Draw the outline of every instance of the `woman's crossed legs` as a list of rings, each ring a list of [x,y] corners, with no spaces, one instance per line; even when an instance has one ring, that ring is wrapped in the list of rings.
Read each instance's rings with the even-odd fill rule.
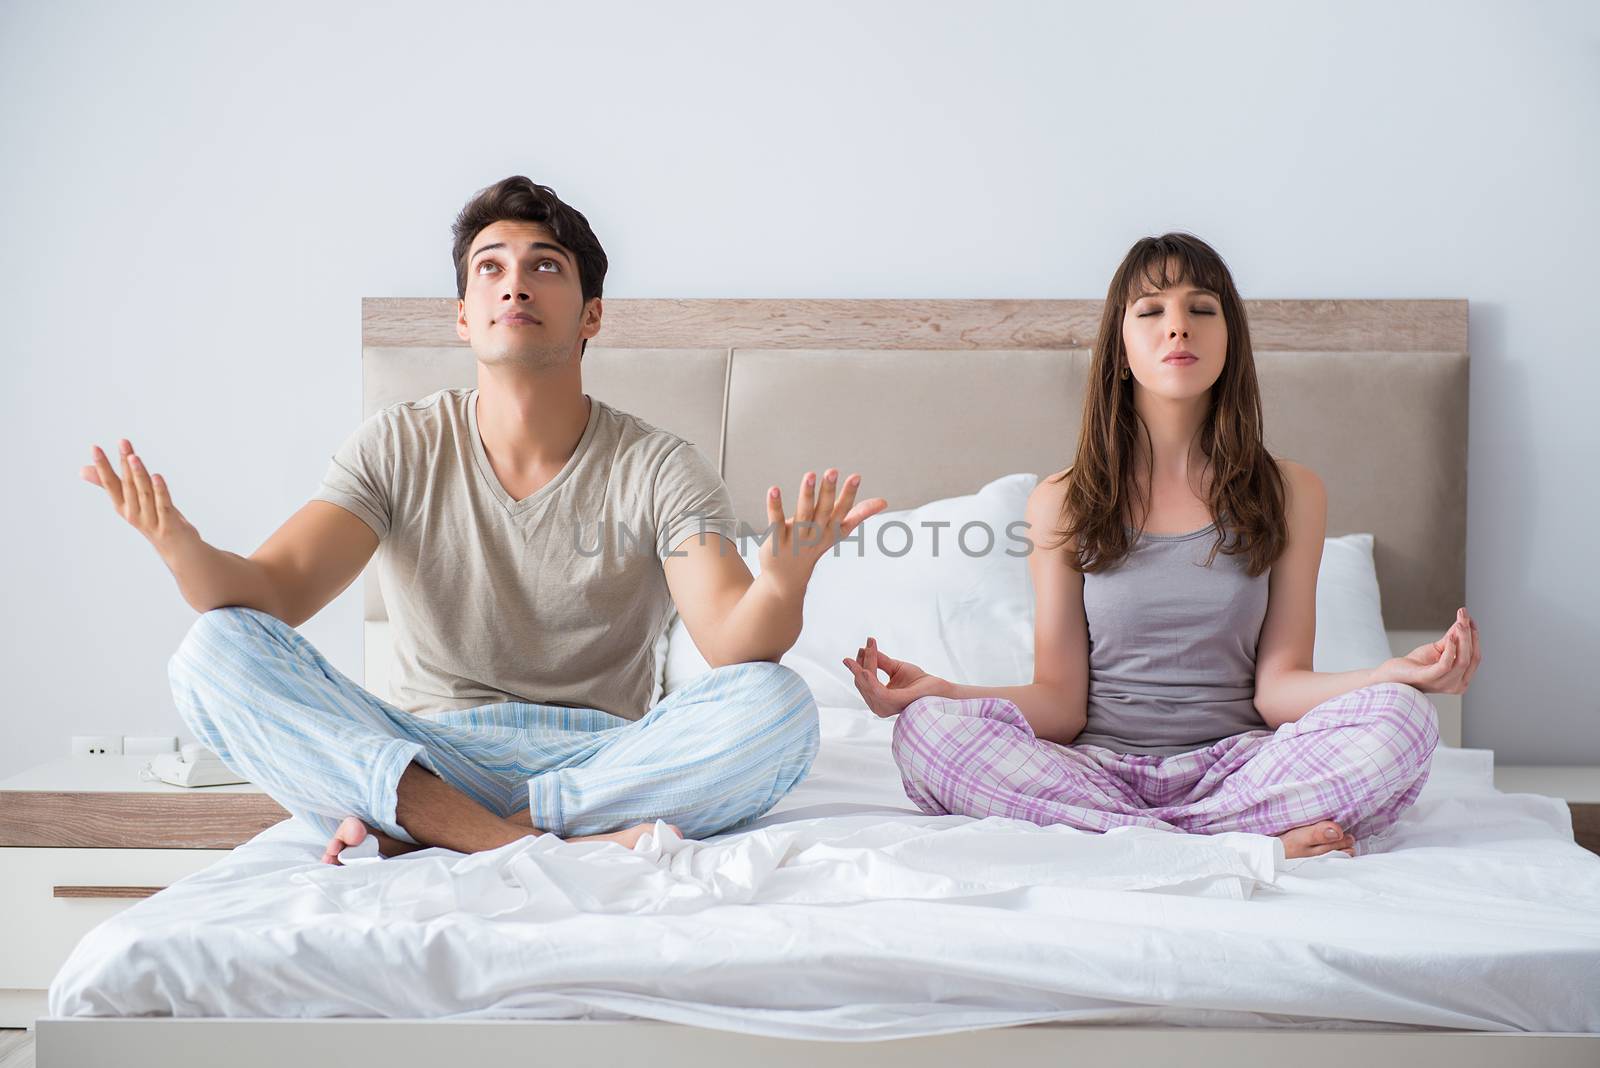
[[[1280,837],[1290,858],[1336,850],[1367,853],[1416,799],[1427,779],[1439,728],[1432,703],[1414,687],[1388,682],[1349,692],[1316,706],[1298,720],[1278,728],[1235,735],[1204,748],[1174,755],[1122,754],[1089,744],[1064,746],[1038,739],[1014,702],[998,698],[921,698],[901,712],[894,727],[893,750],[909,798],[928,814],[999,815],[1044,824],[1064,823],[1095,832],[1132,824],[1201,834],[1240,831]]]

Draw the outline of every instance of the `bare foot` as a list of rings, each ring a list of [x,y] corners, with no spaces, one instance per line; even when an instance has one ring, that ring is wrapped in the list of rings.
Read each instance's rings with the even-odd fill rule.
[[[640,824],[611,833],[572,837],[564,840],[569,842],[592,841],[616,841],[631,851],[644,835],[653,831],[655,827],[654,822]],[[682,833],[676,825],[666,824],[672,831],[682,837]]]
[[[370,834],[378,839],[380,856],[390,857],[426,847],[400,841],[366,824],[359,817],[351,816],[344,819],[329,843],[321,862],[343,866],[337,856],[347,847],[358,845]],[[571,837],[564,841],[616,841],[631,851],[643,835],[654,830],[655,824],[649,821],[611,833]],[[518,828],[533,826],[528,814],[525,810],[508,818],[506,822]],[[675,825],[666,824],[681,837],[681,830]]]
[[[589,841],[616,841],[631,850],[643,835],[652,831],[655,825],[654,821],[635,825],[619,831],[602,834],[569,837],[563,840],[568,842]],[[524,809],[507,818],[507,822],[522,826],[533,827],[530,810]],[[673,832],[683,837],[681,830],[674,824],[667,825]]]
[[[1284,843],[1286,858],[1291,859],[1320,855],[1337,850],[1354,856],[1355,839],[1334,821],[1322,821],[1309,825],[1292,829],[1276,836]]]
[[[345,847],[359,845],[370,834],[377,837],[380,855],[386,857],[417,850],[424,847],[397,840],[367,825],[359,817],[351,816],[344,819],[329,843],[322,862],[342,866],[343,862],[337,858]]]

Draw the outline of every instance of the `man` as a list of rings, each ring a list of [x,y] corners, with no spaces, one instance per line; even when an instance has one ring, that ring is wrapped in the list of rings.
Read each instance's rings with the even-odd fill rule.
[[[807,774],[818,744],[817,708],[804,682],[776,662],[799,636],[803,591],[821,554],[887,503],[877,497],[852,508],[860,478],[806,475],[792,521],[772,486],[758,579],[732,547],[738,527],[725,484],[693,445],[582,392],[581,354],[601,325],[605,255],[586,219],[547,188],[516,175],[477,193],[454,222],[458,334],[477,356],[477,385],[391,406],[367,419],[336,453],[318,493],[248,559],[210,547],[173,506],[163,477],[150,474],[124,439],[120,479],[98,446],[82,477],[104,488],[120,513],[151,541],[200,615],[168,667],[178,710],[196,738],[289,810],[332,834],[324,861],[375,832],[384,856],[432,845],[473,853],[542,833],[632,845],[660,819],[690,838],[724,831],[762,815]],[[382,546],[377,562],[394,632],[397,708],[340,675],[295,629],[347,587]],[[653,682],[653,644],[674,605],[712,671],[646,710]]]

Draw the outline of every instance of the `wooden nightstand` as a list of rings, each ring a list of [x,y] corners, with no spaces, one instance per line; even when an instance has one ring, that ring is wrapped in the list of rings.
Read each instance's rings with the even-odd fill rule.
[[[1574,834],[1577,844],[1600,855],[1600,767],[1568,766],[1495,766],[1494,782],[1497,789],[1509,793],[1531,793],[1560,798],[1567,802],[1572,814]]]
[[[71,757],[39,766],[0,783],[0,1022],[0,1027],[30,1027],[46,1008],[46,992],[57,970],[84,934],[109,917],[209,864],[289,814],[253,784],[190,788],[140,780],[139,772],[151,758],[147,756]]]

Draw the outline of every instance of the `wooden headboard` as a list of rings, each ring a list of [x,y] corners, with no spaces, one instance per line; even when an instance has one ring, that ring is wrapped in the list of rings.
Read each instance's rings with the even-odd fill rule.
[[[1022,470],[1044,475],[1069,465],[1076,445],[1089,353],[1102,306],[1099,300],[612,300],[605,301],[603,327],[584,355],[585,391],[694,442],[721,471],[742,519],[764,527],[763,493],[768,484],[795,485],[804,470],[832,465],[863,473],[862,494],[886,497],[892,510],[971,492],[992,478]],[[1372,532],[1386,623],[1391,630],[1444,631],[1465,599],[1468,307],[1464,300],[1245,301],[1263,396],[1267,445],[1274,455],[1296,459],[1320,473],[1329,491],[1329,534]],[[473,352],[454,335],[455,300],[446,298],[370,298],[363,301],[363,417],[393,403],[477,382]],[[368,573],[366,619],[385,619],[380,591]]]

